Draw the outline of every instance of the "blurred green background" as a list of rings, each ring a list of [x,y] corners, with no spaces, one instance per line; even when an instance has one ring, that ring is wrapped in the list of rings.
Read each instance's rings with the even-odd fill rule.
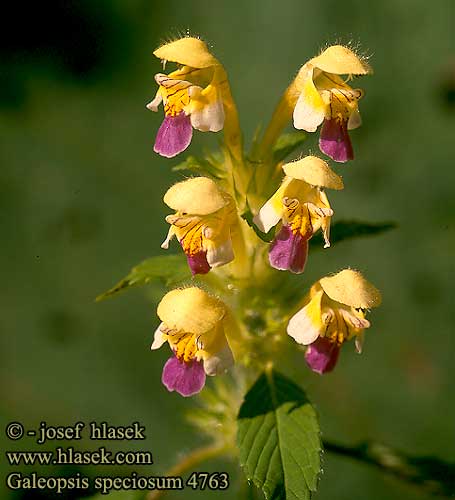
[[[193,403],[163,389],[159,379],[167,351],[151,353],[149,347],[157,322],[155,307],[163,288],[138,289],[97,305],[93,298],[111,286],[143,258],[163,253],[159,246],[167,231],[162,193],[180,176],[170,171],[179,159],[166,160],[153,153],[154,136],[163,117],[144,108],[156,91],[153,76],[161,67],[151,54],[157,44],[187,30],[206,39],[228,71],[247,142],[259,123],[266,123],[281,93],[301,65],[327,43],[336,41],[360,43],[361,51],[369,55],[376,74],[357,83],[367,91],[360,107],[365,124],[351,135],[357,159],[336,169],[344,178],[346,190],[330,195],[336,218],[374,221],[395,220],[400,228],[379,237],[352,240],[311,256],[303,283],[349,265],[360,269],[383,291],[384,303],[371,317],[373,324],[362,357],[346,347],[335,373],[322,378],[302,368],[301,380],[319,411],[324,437],[346,443],[372,438],[416,455],[433,455],[453,462],[455,449],[455,403],[452,384],[455,374],[454,310],[455,178],[453,143],[455,128],[455,63],[453,41],[453,4],[448,0],[389,0],[380,2],[280,0],[221,1],[86,0],[14,5],[3,17],[0,66],[3,77],[0,91],[0,218],[2,230],[1,286],[1,425],[16,419],[31,429],[44,420],[56,426],[96,420],[122,426],[137,420],[147,427],[147,443],[113,443],[111,449],[150,448],[156,463],[145,472],[163,473],[180,455],[203,442],[182,417]],[[359,464],[326,455],[318,499],[426,499],[425,494]],[[166,498],[238,498],[235,484],[226,492],[170,493]],[[220,137],[196,132],[189,154],[217,145]],[[2,435],[1,449],[37,449],[30,437],[13,444]],[[23,494],[7,492],[2,479],[2,498],[41,498],[36,491]],[[227,470],[236,475],[236,466],[220,462],[197,470]],[[308,140],[308,148],[317,151],[317,133]],[[84,474],[98,475],[103,469],[81,468]],[[1,472],[12,471],[1,457]],[[81,449],[101,445],[83,441]]]

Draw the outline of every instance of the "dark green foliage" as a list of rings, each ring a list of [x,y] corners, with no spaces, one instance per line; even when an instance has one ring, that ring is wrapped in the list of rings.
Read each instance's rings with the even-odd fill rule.
[[[357,221],[347,221],[342,220],[332,223],[330,233],[330,241],[332,246],[346,239],[368,236],[378,235],[384,232],[388,231],[397,227],[397,224],[393,222],[389,222],[373,223]],[[324,242],[321,231],[310,240],[311,247],[314,251],[315,248],[323,248]]]
[[[315,410],[308,400],[304,391],[290,380],[271,369],[261,375],[246,395],[238,416],[238,444],[240,451],[240,461],[248,480],[253,482],[257,487],[261,488],[267,500],[299,500],[308,499],[316,489],[321,466],[321,447],[319,425]]]

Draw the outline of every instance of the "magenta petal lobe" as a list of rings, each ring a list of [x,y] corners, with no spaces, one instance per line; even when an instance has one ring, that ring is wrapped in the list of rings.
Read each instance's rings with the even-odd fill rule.
[[[205,384],[206,375],[204,369],[202,361],[193,360],[188,363],[179,360],[176,356],[172,356],[164,365],[162,375],[162,383],[170,392],[175,391],[185,397],[191,396],[201,391]]]
[[[190,116],[187,116],[183,111],[181,113],[175,116],[165,116],[165,117],[157,133],[154,147],[154,151],[164,157],[172,158],[186,149],[191,142],[193,129],[191,125]]]
[[[281,229],[271,244],[269,251],[269,261],[271,266],[279,270],[288,270],[294,273],[298,274],[304,271],[308,253],[308,239],[303,237],[300,233],[294,234],[288,225],[283,225]]]
[[[319,142],[320,150],[336,162],[345,162],[354,158],[353,150],[347,128],[347,120],[341,120],[333,119],[329,120],[325,119],[321,130]]]
[[[188,264],[193,275],[198,274],[207,274],[211,268],[207,260],[207,255],[206,257],[207,252],[202,250],[192,255],[187,255]]]
[[[322,375],[333,370],[337,362],[340,350],[340,346],[324,337],[320,337],[309,346],[305,354],[305,359],[311,370]]]

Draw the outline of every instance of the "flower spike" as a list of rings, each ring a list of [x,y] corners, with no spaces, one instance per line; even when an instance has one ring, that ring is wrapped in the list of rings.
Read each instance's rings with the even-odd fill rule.
[[[344,188],[342,179],[332,171],[326,162],[314,156],[308,156],[300,160],[283,165],[283,170],[286,175],[280,187],[276,192],[263,206],[255,217],[254,222],[262,232],[267,232],[281,221],[281,228],[270,246],[269,255],[269,261],[272,267],[281,270],[289,270],[294,273],[302,273],[305,267],[308,251],[308,241],[318,229],[322,230],[325,241],[324,249],[329,247],[330,220],[333,213],[326,195],[323,189],[327,188],[339,190]]]
[[[345,269],[335,275],[322,278],[312,286],[309,294],[305,300],[304,305],[290,320],[287,329],[288,334],[297,342],[308,347],[305,355],[305,359],[309,367],[317,373],[322,374],[331,371],[335,367],[342,344],[347,340],[354,338],[357,352],[361,353],[364,330],[370,327],[370,323],[365,317],[366,309],[379,306],[381,302],[381,293],[357,271],[350,269]]]
[[[186,36],[187,37],[180,38],[165,44],[156,49],[153,54],[159,59],[199,69],[209,68],[220,64],[218,60],[211,54],[205,42],[198,38]]]

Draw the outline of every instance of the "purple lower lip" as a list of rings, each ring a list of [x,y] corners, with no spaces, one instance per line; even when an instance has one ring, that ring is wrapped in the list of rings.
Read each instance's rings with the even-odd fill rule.
[[[186,149],[191,142],[192,136],[192,129],[190,117],[188,116],[183,111],[179,114],[174,116],[166,115],[157,133],[154,147],[154,151],[162,156],[171,158],[177,155]]]
[[[174,355],[164,364],[162,375],[162,383],[170,392],[175,391],[185,397],[191,396],[201,391],[205,384],[206,375],[204,369],[202,361],[191,360],[191,361],[187,363],[180,360]]]

